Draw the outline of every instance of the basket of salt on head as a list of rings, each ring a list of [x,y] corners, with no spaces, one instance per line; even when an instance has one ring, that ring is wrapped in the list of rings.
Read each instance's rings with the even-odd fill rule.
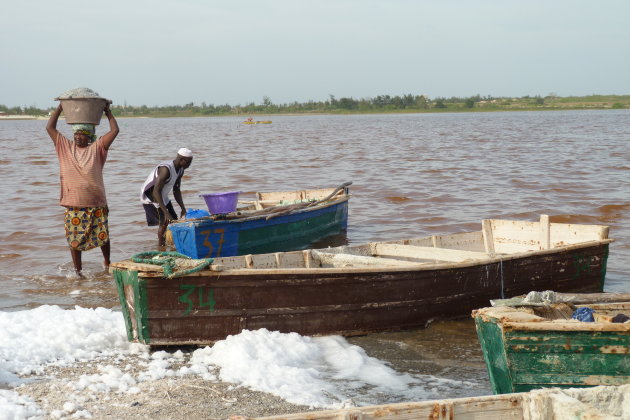
[[[67,124],[88,124],[99,125],[105,108],[108,103],[113,103],[108,99],[100,97],[98,93],[88,88],[78,87],[65,92],[55,99],[60,101]]]

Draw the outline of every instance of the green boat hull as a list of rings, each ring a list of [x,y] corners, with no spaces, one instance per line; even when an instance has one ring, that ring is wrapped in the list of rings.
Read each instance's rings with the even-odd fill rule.
[[[571,387],[584,387],[602,385],[618,385],[630,383],[630,331],[531,331],[510,327],[505,329],[498,320],[475,316],[476,328],[494,393],[499,394],[528,391],[534,389],[550,387],[566,388]]]

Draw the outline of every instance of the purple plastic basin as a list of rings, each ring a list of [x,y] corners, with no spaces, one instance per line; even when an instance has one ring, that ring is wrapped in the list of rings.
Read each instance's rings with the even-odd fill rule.
[[[235,191],[231,192],[220,193],[204,194],[200,194],[200,197],[203,197],[210,213],[213,214],[221,214],[230,213],[236,211],[237,206],[238,198],[240,191]]]

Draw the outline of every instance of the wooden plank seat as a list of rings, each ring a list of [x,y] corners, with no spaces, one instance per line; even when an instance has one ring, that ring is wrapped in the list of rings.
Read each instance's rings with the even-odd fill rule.
[[[340,253],[332,253],[315,250],[311,250],[311,254],[314,259],[319,261],[320,264],[328,264],[334,267],[340,267],[357,265],[372,266],[416,266],[420,263],[386,258]]]
[[[489,256],[483,252],[428,247],[409,245],[378,243],[371,244],[372,254],[377,256],[394,258],[399,257],[441,261],[452,262],[462,262],[468,260],[479,260],[488,259]]]

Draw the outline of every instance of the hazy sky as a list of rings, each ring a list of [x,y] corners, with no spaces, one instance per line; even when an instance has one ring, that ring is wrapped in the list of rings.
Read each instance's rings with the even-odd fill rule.
[[[226,104],[260,103],[265,95],[274,103],[328,99],[329,95],[358,98],[382,95],[423,94],[434,97],[485,95],[489,96],[630,94],[630,0],[377,0],[253,0],[249,1],[233,0],[127,0],[89,1],[67,0],[6,0],[0,8],[0,105],[54,107],[54,98],[66,90],[81,86],[89,87],[118,104],[141,105]]]

